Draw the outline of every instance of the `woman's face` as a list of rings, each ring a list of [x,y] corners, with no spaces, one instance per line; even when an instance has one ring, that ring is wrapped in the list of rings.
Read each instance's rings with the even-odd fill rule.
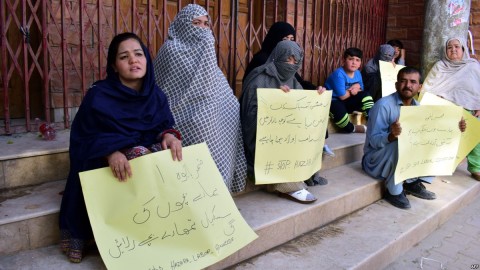
[[[284,37],[282,40],[286,40],[295,41],[295,37],[291,34],[289,35]]]
[[[119,45],[113,69],[118,73],[120,81],[125,85],[133,89],[139,90],[142,83],[147,70],[147,61],[144,53],[142,48],[140,44],[137,40],[133,39],[127,39],[119,44]]]
[[[458,61],[462,60],[463,56],[463,49],[462,45],[459,40],[454,39],[454,40],[449,41],[446,48],[446,52],[448,59],[450,59],[452,61]]]
[[[295,57],[292,55],[293,56],[289,56],[287,59],[286,63],[288,63],[292,65],[299,63],[297,62],[299,61],[296,61]]]
[[[197,27],[204,28],[209,28],[210,26],[209,18],[205,15],[206,16],[201,16],[193,19],[192,22],[193,25]]]

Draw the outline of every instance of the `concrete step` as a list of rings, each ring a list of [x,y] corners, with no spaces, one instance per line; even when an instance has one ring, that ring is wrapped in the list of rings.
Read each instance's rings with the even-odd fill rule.
[[[299,236],[367,206],[381,198],[381,183],[365,175],[361,170],[359,161],[324,171],[324,176],[330,180],[329,185],[312,187],[309,189],[319,200],[313,204],[309,205],[299,204],[279,197],[261,190],[254,191],[234,197],[235,202],[246,221],[256,232],[260,237],[241,250],[207,269],[222,269],[230,266],[257,255],[293,239]],[[72,268],[72,265],[60,251],[57,244],[51,246],[29,250],[25,250],[0,256],[0,269],[54,269],[74,269],[103,269],[104,265],[97,252],[88,254],[82,263]],[[0,250],[6,248],[0,246]]]
[[[382,183],[369,177],[362,172],[360,161],[324,171],[324,175],[329,181],[329,185],[312,187],[308,189],[319,199],[316,203],[309,205],[303,205],[292,202],[261,191],[249,193],[235,199],[238,208],[248,223],[256,232],[259,237],[240,251],[220,262],[208,268],[209,270],[225,268],[267,251],[273,248],[352,213],[377,201],[382,197]],[[288,265],[289,269],[296,269],[288,262],[284,260],[283,265]],[[256,269],[279,269],[270,266]]]
[[[362,209],[319,229],[307,233],[291,241],[234,266],[228,269],[234,270],[265,269],[382,269],[424,238],[434,231],[460,209],[478,198],[480,194],[480,182],[473,180],[467,171],[465,162],[452,177],[437,177],[432,185],[428,185],[428,189],[437,193],[437,199],[432,201],[423,200],[408,195],[412,208],[408,210],[402,210],[394,207],[384,200],[380,200]],[[353,201],[357,201],[360,197],[355,197]]]
[[[364,124],[365,126],[367,122],[366,119],[361,112],[354,111],[354,112],[349,115],[350,121],[352,123],[355,125],[359,125]],[[327,129],[330,135],[331,134],[339,133],[339,128],[333,124],[332,119],[329,119],[329,122],[327,128]]]
[[[39,184],[51,181],[55,181],[64,179],[68,176],[69,164],[68,148],[69,142],[69,130],[57,131],[56,139],[52,141],[46,141],[41,138],[35,133],[30,133],[18,134],[10,136],[0,136],[0,197],[3,190],[26,186]]]
[[[303,205],[291,202],[260,190],[234,197],[236,205],[248,223],[260,237],[236,253],[207,269],[230,269],[234,270],[257,269],[381,269],[444,223],[459,209],[480,196],[480,183],[471,179],[464,162],[452,177],[439,177],[427,188],[437,193],[438,200],[426,201],[409,196],[412,206],[411,210],[400,210],[381,200],[383,183],[370,178],[361,171],[359,161],[324,171],[324,175],[331,181],[328,185],[309,188],[320,199],[312,205]],[[60,251],[56,243],[50,246],[0,255],[0,269],[106,269],[97,252],[90,252],[81,264],[71,264]],[[38,230],[30,234],[40,234]]]
[[[52,141],[43,140],[38,133],[33,132],[29,133],[16,134],[9,136],[0,136],[0,194],[3,190],[61,180],[67,177],[69,169],[69,157],[68,153],[70,130],[58,130],[56,139]],[[329,127],[330,139],[326,142],[334,149],[338,149],[343,152],[344,145],[349,144],[351,140],[348,135],[353,134],[336,134],[341,135],[341,139],[335,139],[336,128],[329,122]],[[341,157],[331,162],[327,160],[324,165],[326,169],[339,164],[345,164]],[[352,123],[359,123],[363,121],[361,114],[355,113],[350,116]],[[352,155],[346,158],[351,160]],[[362,135],[355,134],[357,138]],[[363,140],[357,140],[363,143]],[[345,143],[341,141],[345,139]]]
[[[55,181],[49,181],[33,185],[0,190],[0,256],[20,251],[42,247],[58,243],[59,239],[58,224],[58,216],[61,199],[59,193],[63,191],[65,184],[65,180],[59,180]],[[331,147],[337,155],[333,158],[325,156],[322,170],[323,171],[356,161],[361,158],[364,139],[364,134],[333,134],[328,141]],[[52,155],[52,149],[45,149],[41,150],[37,144],[37,156],[27,156],[32,152],[25,153],[27,159],[45,158],[47,156]],[[245,193],[235,195],[239,197],[259,189],[256,187],[249,187]],[[41,144],[48,143],[53,143],[41,141]],[[23,157],[18,157],[14,160],[19,160]],[[42,156],[41,151],[47,154]],[[19,162],[10,160],[7,162]],[[61,171],[67,168],[60,168]],[[16,168],[19,170],[25,168]],[[42,231],[41,235],[38,230]]]
[[[18,251],[38,248],[59,243],[58,215],[62,196],[60,194],[64,189],[65,181],[63,180],[40,184],[29,187],[20,188],[3,193],[0,197],[0,256]]]

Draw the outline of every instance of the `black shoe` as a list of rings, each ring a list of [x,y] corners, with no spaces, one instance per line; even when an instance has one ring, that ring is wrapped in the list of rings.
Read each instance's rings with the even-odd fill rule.
[[[309,186],[324,185],[328,184],[328,180],[325,178],[321,176],[320,177],[319,171],[312,176],[312,177],[307,180],[306,180],[303,182]]]
[[[308,186],[315,186],[315,184],[312,179],[313,178],[310,178],[304,181],[304,183]]]
[[[403,209],[410,209],[411,207],[409,200],[408,200],[403,192],[397,195],[391,195],[387,189],[385,196],[385,200],[387,201],[394,206]]]
[[[422,199],[431,200],[436,199],[436,195],[434,192],[428,191],[424,185],[423,184],[421,180],[416,180],[415,182],[411,183],[404,183],[403,187],[404,187],[406,194],[410,194],[414,196]]]

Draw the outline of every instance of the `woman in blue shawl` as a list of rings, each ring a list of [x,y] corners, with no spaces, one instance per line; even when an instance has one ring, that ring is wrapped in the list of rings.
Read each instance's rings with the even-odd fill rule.
[[[123,33],[114,37],[109,47],[107,63],[107,78],[96,82],[91,86],[82,103],[72,125],[70,140],[70,170],[63,197],[60,212],[61,248],[67,255],[72,262],[81,262],[86,241],[92,240],[93,236],[85,205],[78,173],[84,171],[107,166],[111,168],[113,175],[121,181],[126,181],[132,174],[128,160],[145,154],[163,149],[170,148],[173,160],[181,160],[182,154],[180,133],[172,128],[175,123],[165,95],[155,84],[152,60],[147,49],[136,35],[131,33]]]

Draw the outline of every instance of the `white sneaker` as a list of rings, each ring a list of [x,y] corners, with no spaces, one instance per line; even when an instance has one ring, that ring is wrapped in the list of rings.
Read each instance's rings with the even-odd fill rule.
[[[335,157],[335,153],[330,149],[328,145],[325,144],[323,148],[323,154],[328,156]]]

